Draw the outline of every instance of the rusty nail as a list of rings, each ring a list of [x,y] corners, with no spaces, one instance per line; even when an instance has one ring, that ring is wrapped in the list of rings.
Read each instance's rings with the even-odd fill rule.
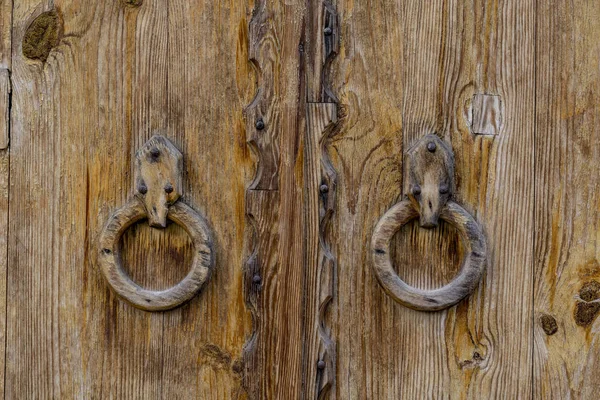
[[[444,183],[440,185],[439,192],[441,194],[447,194],[449,192],[449,188],[448,184]]]
[[[326,365],[325,361],[323,360],[319,360],[317,364],[317,368],[320,370],[321,370],[325,369]]]
[[[174,189],[172,185],[169,183],[167,183],[164,188],[165,192],[168,193],[172,193]]]
[[[320,189],[321,194],[322,193],[328,193],[329,189],[328,185],[326,184],[322,184],[319,189]]]
[[[255,126],[257,130],[263,130],[265,128],[265,124],[262,118],[259,118],[256,122]]]
[[[147,186],[143,183],[139,185],[138,189],[139,193],[144,194],[146,194],[148,190]]]
[[[434,142],[430,142],[427,144],[427,148],[429,152],[435,152],[437,146],[436,145]]]
[[[260,275],[257,274],[253,276],[253,282],[256,284],[260,284],[262,279],[261,279]]]
[[[329,27],[324,28],[324,32],[323,30],[325,36],[329,36],[332,35],[333,32],[331,28]]]
[[[421,189],[419,185],[415,185],[412,190],[413,195],[415,195],[416,196],[421,194]]]

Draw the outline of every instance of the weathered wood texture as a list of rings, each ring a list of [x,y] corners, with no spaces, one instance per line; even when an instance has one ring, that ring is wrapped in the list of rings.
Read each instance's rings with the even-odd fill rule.
[[[7,287],[6,282],[7,260],[8,238],[9,231],[8,226],[9,196],[9,150],[0,150],[0,346],[6,347],[6,295]],[[4,385],[5,351],[0,352],[0,392],[4,393]]]
[[[9,200],[9,175],[10,153],[8,149],[10,126],[10,98],[11,84],[10,79],[11,57],[12,0],[0,0],[0,348],[6,348],[6,304],[7,284],[6,277],[8,256],[7,258],[9,229],[8,224]],[[4,393],[5,378],[5,366],[6,352],[2,351],[0,355],[0,393]]]
[[[10,123],[10,106],[11,86],[10,73],[9,69],[4,69],[0,68],[0,149],[6,149],[9,143]]]
[[[177,0],[167,2],[151,1],[56,1],[22,0],[15,7],[13,28],[13,102],[9,244],[6,398],[199,398],[226,399],[243,397],[240,357],[252,325],[242,292],[246,221],[243,192],[251,180],[253,161],[246,145],[241,105],[249,103],[256,89],[246,53],[247,9],[245,3]],[[149,313],[134,308],[113,295],[100,274],[96,254],[97,237],[110,214],[133,194],[133,156],[156,130],[161,130],[185,155],[182,200],[210,220],[218,262],[213,276],[200,295],[180,308],[166,313]],[[163,232],[139,223],[127,231],[123,240],[124,265],[133,279],[146,288],[157,289],[173,286],[188,273],[194,251],[186,232],[173,223]],[[54,3],[63,27],[58,46],[51,48],[46,61],[25,58],[21,49],[29,24],[48,9]],[[30,45],[43,45],[44,34]]]
[[[549,3],[538,1],[537,20],[537,60],[536,64],[537,100],[536,124],[535,237],[535,313],[534,394],[537,399],[597,398],[600,388],[597,371],[600,362],[599,321],[597,317],[600,310],[600,110],[600,72],[598,65],[600,50],[600,2],[577,1]]]
[[[333,306],[335,302],[337,269],[336,256],[331,249],[331,239],[337,236],[331,229],[330,220],[335,212],[336,184],[337,176],[331,165],[327,151],[331,137],[336,133],[337,107],[335,103],[308,103],[307,108],[307,126],[305,152],[305,217],[304,236],[306,245],[305,264],[306,275],[304,293],[306,300],[304,307],[305,316],[304,355],[303,369],[305,373],[304,395],[308,398],[336,399],[335,381],[337,364],[335,334],[332,330],[331,315],[335,313]]]
[[[304,260],[305,243],[300,239],[304,221],[303,200],[303,137],[305,129],[304,87],[302,42],[305,13],[303,1],[270,1],[262,0],[255,3],[249,27],[247,56],[254,65],[258,83],[255,97],[245,110],[247,139],[256,156],[257,166],[254,180],[246,194],[246,211],[252,227],[250,253],[246,266],[245,295],[253,317],[253,333],[245,348],[244,359],[244,381],[251,398],[295,399],[301,397],[303,380],[302,361],[303,350]]]
[[[9,69],[11,66],[11,50],[12,36],[11,32],[12,24],[12,16],[13,0],[0,0],[0,69]]]
[[[10,124],[9,115],[11,85],[10,81],[11,55],[11,47],[12,37],[11,33],[12,21],[12,0],[0,0],[0,149],[7,148],[9,141]]]
[[[527,398],[531,395],[533,222],[533,178],[534,52],[535,9],[533,0],[396,2],[380,0],[367,3],[338,0],[342,41],[339,54],[332,62],[333,88],[344,109],[339,132],[332,143],[333,164],[338,171],[337,210],[332,222],[338,235],[332,247],[338,257],[337,314],[334,328],[338,333],[338,398]],[[369,243],[376,221],[402,196],[402,152],[425,134],[434,132],[452,144],[456,157],[457,199],[484,228],[488,242],[489,270],[474,294],[448,311],[433,313],[417,312],[398,305],[381,290],[371,269]],[[455,276],[463,254],[457,233],[446,224],[427,232],[415,223],[398,232],[396,242],[397,273],[410,285],[424,289],[442,286]],[[503,125],[496,136],[474,135],[471,130],[473,96],[478,93],[500,94],[504,110]]]

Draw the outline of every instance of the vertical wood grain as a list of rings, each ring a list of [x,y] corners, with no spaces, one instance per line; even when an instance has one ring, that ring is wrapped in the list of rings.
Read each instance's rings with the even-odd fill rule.
[[[553,4],[538,2],[537,23],[537,56],[536,79],[537,84],[536,141],[536,175],[535,188],[536,210],[534,331],[535,335],[534,372],[534,394],[537,399],[596,398],[600,387],[596,372],[600,362],[599,323],[600,273],[600,130],[598,122],[600,118],[600,72],[598,66],[600,23],[600,6],[597,2],[573,1]]]
[[[11,58],[11,51],[12,35],[11,31],[12,25],[12,0],[0,0],[0,149],[6,149],[9,143],[10,121],[10,102],[11,84],[10,80]]]
[[[338,0],[342,42],[339,55],[332,63],[334,93],[338,93],[345,117],[332,144],[333,164],[338,171],[338,211],[335,221],[339,230],[336,252],[339,256],[338,360],[338,390],[340,398],[528,398],[531,394],[531,319],[533,244],[533,178],[534,48],[535,11],[533,1],[483,1],[373,2],[367,4]],[[403,179],[402,154],[415,140],[428,133],[436,133],[452,144],[456,158],[457,200],[484,226],[489,248],[488,273],[474,294],[448,311],[433,313],[414,312],[393,302],[378,285],[371,270],[368,243],[377,220],[400,196]],[[434,288],[449,282],[458,270],[463,250],[456,232],[446,224],[427,232],[415,224],[401,229],[396,238],[395,255],[401,277],[414,287]],[[505,107],[505,122],[497,136],[486,138],[471,133],[471,102],[475,93],[499,94]]]
[[[8,150],[0,150],[0,232],[3,232],[0,236],[0,348],[6,348],[6,304],[7,284],[6,280],[7,264],[8,236],[9,232],[8,225],[9,203],[9,187],[10,183],[9,176],[9,166],[10,156]],[[4,377],[6,354],[4,349],[0,354],[0,392],[4,394],[4,389],[5,381]]]
[[[251,323],[241,293],[244,244],[244,187],[249,181],[252,161],[245,144],[241,105],[251,100],[252,77],[239,59],[245,47],[242,29],[246,16],[245,4],[197,1],[191,2],[62,1],[52,2],[62,22],[62,35],[45,62],[27,59],[20,50],[26,29],[37,16],[51,9],[47,1],[21,1],[15,9],[13,59],[13,153],[9,248],[9,286],[6,397],[31,398],[244,398],[238,361]],[[184,155],[183,200],[207,218],[214,233],[218,265],[202,293],[185,306],[168,313],[147,313],[128,306],[109,291],[98,270],[96,238],[109,215],[133,194],[133,154],[156,130],[168,136]],[[127,271],[140,283],[148,287],[166,287],[175,284],[187,271],[192,249],[185,231],[174,224],[160,232],[140,223],[126,233],[123,242]]]
[[[337,399],[336,381],[338,373],[336,334],[333,328],[337,305],[337,275],[339,267],[332,243],[337,237],[338,233],[332,219],[336,211],[337,173],[331,162],[330,155],[332,138],[337,132],[338,111],[337,98],[331,87],[330,68],[333,60],[339,52],[339,22],[334,3],[328,0],[306,0],[307,14],[303,49],[306,81],[306,124],[304,162],[305,169],[304,234],[306,246],[305,252],[304,305],[304,330],[303,389],[305,398],[328,399]]]
[[[11,50],[12,36],[11,32],[12,28],[12,18],[13,0],[0,0],[0,69],[9,69],[11,66]]]
[[[336,174],[331,165],[327,151],[330,140],[335,133],[335,125],[337,121],[337,107],[335,103],[308,103],[307,108],[307,125],[305,155],[305,220],[304,235],[306,242],[305,268],[306,272],[304,293],[306,298],[304,309],[305,314],[304,357],[303,367],[305,379],[304,395],[308,398],[336,399],[335,383],[337,375],[336,337],[332,329],[332,322],[335,312],[337,264],[336,255],[332,252],[330,240],[337,234],[332,229],[330,221],[335,211]]]
[[[11,85],[10,70],[0,68],[0,150],[7,148],[9,144],[10,122],[10,113],[11,91],[12,89]]]
[[[304,1],[259,1],[255,2],[248,30],[248,57],[254,67],[258,84],[254,98],[245,109],[247,141],[257,159],[255,176],[246,193],[246,211],[252,226],[250,252],[245,271],[245,296],[253,316],[253,332],[244,349],[244,382],[251,398],[293,399],[302,398],[303,380],[302,362],[303,350],[305,243],[302,238],[304,219],[304,185],[303,152],[305,127],[304,64],[301,48],[305,21]]]

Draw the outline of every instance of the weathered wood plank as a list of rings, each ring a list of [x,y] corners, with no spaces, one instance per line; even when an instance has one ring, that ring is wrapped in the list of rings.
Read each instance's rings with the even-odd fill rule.
[[[0,69],[11,69],[11,54],[12,32],[11,34],[12,26],[12,18],[13,0],[0,0]]]
[[[10,113],[11,91],[12,89],[11,85],[10,70],[0,68],[0,149],[6,149],[9,144],[10,122]]]
[[[7,287],[6,282],[8,238],[9,232],[8,222],[9,202],[9,162],[10,156],[8,150],[0,150],[0,232],[3,232],[0,236],[0,346],[6,346],[6,301]],[[5,351],[0,352],[0,392],[4,393],[4,384],[5,386],[4,373],[6,355]]]
[[[244,186],[248,184],[252,161],[244,142],[245,131],[239,105],[250,101],[248,87],[252,86],[252,76],[238,68],[246,9],[229,3],[197,1],[152,2],[98,1],[81,6],[78,2],[55,1],[64,28],[57,47],[51,48],[46,61],[27,59],[20,50],[29,23],[48,9],[45,1],[20,1],[14,17],[13,75],[15,88],[12,151],[14,155],[10,216],[8,330],[6,396],[14,398],[243,398],[238,360],[251,325],[241,293],[245,222],[244,211]],[[184,155],[184,201],[207,218],[214,233],[218,264],[203,293],[182,307],[169,313],[148,313],[133,308],[112,295],[98,270],[96,238],[109,215],[133,193],[132,156],[156,130],[166,135]],[[172,223],[162,232],[141,223],[127,231],[123,240],[123,264],[135,281],[153,290],[175,285],[188,271],[193,253],[189,237],[182,228]]]
[[[338,210],[332,222],[338,235],[334,252],[339,255],[338,292],[338,371],[345,371],[338,379],[339,398],[462,398],[528,397],[531,393],[531,322],[533,243],[532,159],[534,98],[534,1],[467,1],[394,2],[378,1],[364,4],[348,1],[337,1],[341,24],[340,57],[333,60],[333,89],[344,108],[340,134],[332,141],[333,164],[338,171]],[[395,304],[378,285],[370,266],[369,242],[376,222],[402,195],[402,153],[419,138],[427,133],[436,133],[452,144],[456,159],[457,199],[483,227],[488,240],[488,273],[474,294],[448,311],[435,313],[416,312]],[[458,270],[463,254],[458,235],[446,224],[429,232],[418,228],[417,223],[398,232],[395,255],[399,275],[409,284],[426,290],[449,282]],[[475,93],[500,94],[505,110],[503,124],[497,135],[485,138],[472,134],[469,107]]]
[[[11,86],[10,79],[11,57],[12,27],[12,0],[0,0],[0,149],[4,149],[8,147],[9,142],[10,122],[10,116],[9,114]]]
[[[295,399],[302,398],[304,372],[302,368],[303,357],[305,244],[300,238],[303,232],[304,214],[303,146],[305,125],[304,64],[301,48],[305,18],[304,0],[284,1],[260,1],[255,3],[248,31],[248,57],[255,67],[257,83],[255,97],[245,110],[247,141],[258,159],[255,176],[246,193],[246,210],[252,225],[250,252],[245,271],[245,296],[253,316],[253,332],[245,348],[244,359],[245,385],[251,398]]]
[[[600,129],[598,122],[600,117],[600,71],[597,64],[600,51],[600,3],[579,1],[551,3],[538,2],[536,80],[537,84],[536,141],[535,151],[536,163],[535,197],[536,201],[535,228],[535,313],[534,394],[537,399],[597,398],[600,386],[596,371],[600,361],[600,344],[598,340],[600,284]]]
[[[336,237],[329,224],[334,212],[337,178],[329,160],[328,150],[331,137],[336,133],[335,124],[337,120],[337,107],[335,103],[308,103],[307,108],[307,127],[304,157],[305,167],[305,216],[304,236],[306,245],[305,268],[305,293],[306,301],[304,306],[305,322],[304,349],[305,398],[336,399],[336,367],[337,363],[335,338],[331,322],[335,301],[337,265],[336,258],[331,249],[331,239]]]

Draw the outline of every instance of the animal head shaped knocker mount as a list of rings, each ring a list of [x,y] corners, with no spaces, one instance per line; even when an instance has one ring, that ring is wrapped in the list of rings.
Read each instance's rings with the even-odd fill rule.
[[[450,198],[454,190],[454,156],[451,148],[436,135],[430,134],[421,139],[406,152],[407,164],[407,175],[405,192],[419,215],[420,226],[429,229],[437,226],[441,211]]]

